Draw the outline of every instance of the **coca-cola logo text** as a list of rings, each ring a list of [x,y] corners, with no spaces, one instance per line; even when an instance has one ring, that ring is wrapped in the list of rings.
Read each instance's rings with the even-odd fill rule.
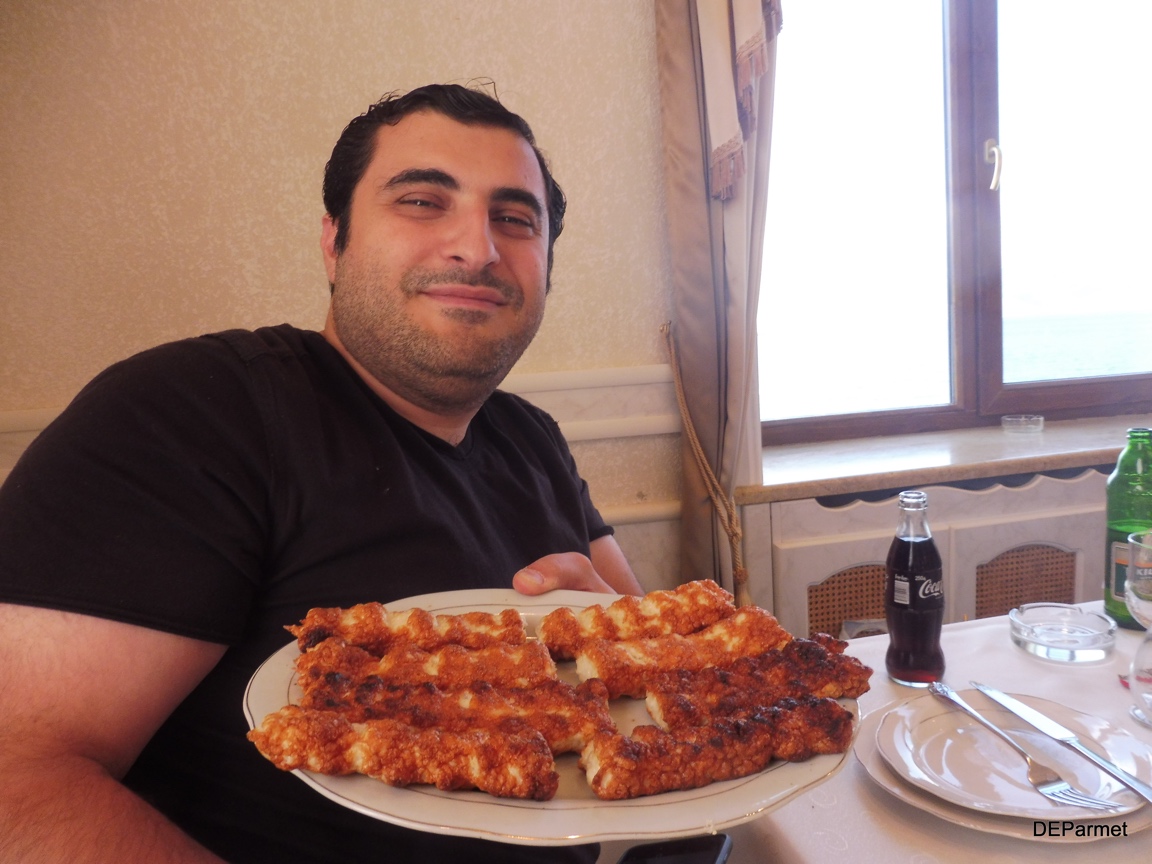
[[[935,598],[943,596],[943,588],[941,580],[925,580],[920,583],[918,594],[921,599]]]

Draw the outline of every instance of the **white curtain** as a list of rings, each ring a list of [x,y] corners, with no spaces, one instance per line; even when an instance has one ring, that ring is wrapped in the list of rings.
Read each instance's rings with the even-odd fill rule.
[[[667,333],[685,417],[682,529],[682,579],[716,578],[746,603],[748,573],[743,569],[741,527],[732,496],[736,486],[760,482],[760,447],[756,371],[756,316],[769,159],[776,37],[782,24],[778,0],[659,0],[656,8],[675,319]]]

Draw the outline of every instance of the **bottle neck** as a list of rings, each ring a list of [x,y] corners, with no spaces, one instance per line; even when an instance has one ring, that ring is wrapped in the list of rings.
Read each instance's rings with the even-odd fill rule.
[[[919,540],[930,539],[932,535],[926,517],[926,511],[922,509],[902,509],[897,535],[900,539],[911,540]]]
[[[929,539],[931,535],[926,516],[927,506],[927,496],[923,491],[910,490],[901,493],[898,498],[898,505],[900,509],[900,520],[897,531],[897,538],[908,540],[918,540]]]
[[[1142,428],[1129,430],[1127,443],[1117,462],[1117,474],[1142,475],[1152,472],[1152,431]]]

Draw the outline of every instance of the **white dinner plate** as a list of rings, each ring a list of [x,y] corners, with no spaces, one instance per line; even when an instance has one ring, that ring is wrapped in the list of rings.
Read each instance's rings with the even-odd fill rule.
[[[1065,843],[1099,841],[1103,830],[1115,826],[1131,835],[1152,826],[1152,808],[1146,807],[1131,814],[1075,821],[1076,827],[1086,829],[1081,832],[1037,833],[1035,822],[1008,816],[1002,816],[952,804],[903,780],[886,763],[877,746],[877,731],[887,713],[883,709],[872,712],[861,719],[854,747],[856,757],[873,782],[901,802],[952,824],[982,832],[1040,842]]]
[[[952,804],[991,814],[1030,820],[1078,820],[1099,818],[1099,811],[1056,803],[1042,796],[1027,780],[1025,759],[999,738],[964,713],[927,694],[892,707],[880,722],[875,738],[880,755],[900,778]],[[963,691],[964,699],[995,725],[1008,732],[1034,756],[1040,758],[1081,792],[1117,803],[1117,815],[1133,812],[1144,804],[1143,800],[1087,760],[1039,732],[975,690]],[[1147,748],[1128,733],[1103,720],[1036,697],[1018,696],[1021,700],[1073,730],[1089,746],[1124,769],[1146,781],[1152,776],[1152,759]]]
[[[758,774],[697,788],[622,801],[603,801],[595,797],[577,763],[577,754],[563,754],[556,759],[560,782],[556,797],[545,802],[498,798],[475,791],[444,792],[430,786],[393,787],[366,776],[329,776],[301,770],[292,772],[325,797],[368,816],[422,831],[532,845],[566,845],[589,842],[682,837],[724,829],[755,818],[834,775],[846,762],[847,752],[794,763],[775,762]],[[579,610],[589,605],[612,603],[618,596],[559,590],[532,598],[510,589],[489,589],[428,594],[387,604],[390,611],[418,607],[444,614],[517,608],[530,635],[542,616],[562,605]],[[252,676],[244,697],[244,711],[250,727],[301,696],[294,679],[294,663],[299,651],[294,641],[270,656]],[[635,725],[651,723],[642,700],[616,699],[610,706],[620,732],[629,733]],[[561,677],[575,683],[574,663],[559,663]],[[856,700],[840,700],[857,716]]]

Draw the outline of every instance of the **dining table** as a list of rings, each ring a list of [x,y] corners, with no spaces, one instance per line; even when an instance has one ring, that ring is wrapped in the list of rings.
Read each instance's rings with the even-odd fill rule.
[[[1148,803],[1128,816],[1113,821],[1118,827],[1104,835],[1086,839],[1047,824],[1032,825],[1015,837],[944,817],[886,789],[872,777],[860,754],[867,748],[853,747],[825,780],[802,791],[780,805],[739,824],[721,829],[734,841],[729,864],[863,862],[925,864],[960,861],[994,864],[1031,861],[1049,864],[1089,860],[1152,859],[1152,821]],[[1112,651],[1104,659],[1076,663],[1042,659],[1019,646],[1012,640],[1008,615],[946,624],[940,637],[946,663],[944,681],[962,692],[975,680],[1015,695],[1040,698],[1075,712],[1100,718],[1132,739],[1138,750],[1152,752],[1152,730],[1130,717],[1131,695],[1121,682],[1144,632],[1119,628]],[[850,639],[846,651],[873,669],[869,690],[856,700],[859,713],[858,733],[871,733],[885,714],[925,694],[925,690],[894,683],[885,673],[887,634]],[[633,842],[613,841],[602,844],[599,864],[614,864]],[[1079,604],[1087,610],[1102,611],[1101,601]]]

